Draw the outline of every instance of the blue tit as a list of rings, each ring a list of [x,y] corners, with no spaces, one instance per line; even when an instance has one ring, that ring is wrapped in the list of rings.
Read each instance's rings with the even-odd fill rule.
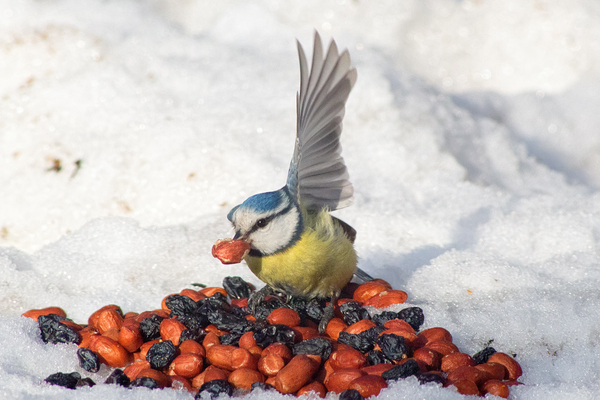
[[[373,279],[357,267],[357,257],[353,244],[357,232],[346,223],[330,215],[332,211],[349,206],[353,200],[353,189],[341,152],[340,137],[346,101],[357,77],[356,69],[350,67],[350,56],[347,49],[340,54],[333,39],[324,57],[320,35],[315,31],[312,62],[310,69],[302,45],[297,41],[300,65],[300,89],[296,96],[297,110],[296,140],[286,185],[279,190],[253,195],[231,210],[227,216],[235,230],[234,239],[247,241],[251,249],[244,258],[251,271],[267,285],[250,299],[251,310],[269,294],[275,291],[309,300],[325,298],[331,300],[319,325],[322,332],[333,315],[333,306],[343,288],[355,274],[363,281]]]

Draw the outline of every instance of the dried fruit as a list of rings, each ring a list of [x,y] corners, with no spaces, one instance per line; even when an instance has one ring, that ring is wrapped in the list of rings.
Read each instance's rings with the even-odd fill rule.
[[[231,264],[240,263],[250,250],[250,246],[247,241],[227,239],[222,239],[216,241],[212,248],[212,253],[213,257],[217,258],[224,264]]]
[[[115,369],[108,377],[105,381],[104,383],[107,384],[116,384],[121,386],[128,387],[129,386],[131,381],[130,380],[128,376],[120,369]]]
[[[413,359],[409,359],[408,361],[402,364],[395,366],[389,370],[382,373],[382,377],[387,380],[396,380],[405,378],[409,376],[417,375],[421,372],[417,361]]]
[[[197,394],[196,393],[195,399],[202,399],[202,393],[208,393],[211,398],[216,398],[223,394],[228,396],[232,396],[234,388],[227,380],[221,379],[217,379],[208,381],[201,386]]]
[[[424,315],[422,309],[418,307],[409,307],[402,310],[398,313],[398,318],[405,321],[410,324],[412,328],[416,331],[418,331],[420,327],[424,322]]]
[[[141,377],[135,379],[130,383],[129,387],[143,387],[151,389],[157,389],[161,388],[157,381],[150,377]]]
[[[376,343],[380,348],[386,358],[392,361],[398,361],[408,357],[409,349],[403,337],[393,334],[381,334],[377,339]]]
[[[171,341],[168,340],[156,343],[149,349],[146,355],[146,359],[150,364],[153,369],[161,369],[167,367],[175,358],[177,354],[177,349]]]
[[[362,400],[365,398],[355,389],[347,389],[340,393],[339,400]]]
[[[248,283],[241,278],[242,277],[233,276],[231,277],[225,277],[222,283],[224,288],[231,299],[236,299],[249,298],[251,293],[253,292],[253,287]]]
[[[331,342],[324,338],[319,337],[315,338],[309,339],[298,343],[293,346],[293,355],[304,354],[309,354],[318,355],[323,361],[328,360],[333,350],[333,346]]]
[[[79,361],[79,365],[87,371],[92,372],[98,372],[100,365],[100,361],[98,355],[89,349],[85,348],[80,348],[77,350],[77,354]]]
[[[142,336],[144,342],[147,342],[151,340],[160,339],[160,327],[161,323],[164,318],[157,315],[153,315],[148,317],[141,320],[139,327],[140,332]]]
[[[75,389],[78,382],[81,378],[80,374],[76,372],[69,373],[69,374],[58,372],[47,377],[44,381],[52,385],[56,385],[64,387],[71,389]]]
[[[340,312],[342,313],[344,322],[349,325],[351,325],[361,320],[369,319],[369,315],[368,311],[361,306],[358,302],[354,301],[350,301],[345,303],[340,306]]]
[[[61,322],[65,318],[52,314],[47,315],[38,315],[38,323],[41,333],[42,340],[46,343],[73,343],[78,344],[81,342],[82,338],[79,332],[73,328],[63,324]]]
[[[483,364],[487,362],[490,356],[497,352],[496,351],[493,347],[488,346],[483,349],[477,353],[473,356],[474,361],[478,364]]]

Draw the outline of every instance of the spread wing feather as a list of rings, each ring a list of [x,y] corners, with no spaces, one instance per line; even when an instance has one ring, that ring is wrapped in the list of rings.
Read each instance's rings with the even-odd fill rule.
[[[297,42],[300,65],[300,90],[297,96],[297,131],[294,152],[290,166],[287,185],[289,191],[309,209],[328,207],[331,211],[349,206],[353,199],[353,189],[341,152],[340,138],[346,102],[357,77],[355,69],[351,68],[349,54],[346,50],[339,54],[336,43],[332,41],[324,58],[320,35],[315,31],[312,62],[309,70],[307,59],[301,44]]]

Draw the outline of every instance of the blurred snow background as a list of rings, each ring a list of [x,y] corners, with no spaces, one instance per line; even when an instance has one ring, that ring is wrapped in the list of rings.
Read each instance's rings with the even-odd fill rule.
[[[498,350],[515,353],[524,370],[523,385],[511,389],[512,399],[595,399],[600,397],[600,112],[600,3],[593,0],[526,0],[486,1],[428,0],[367,2],[360,0],[310,1],[87,0],[3,0],[0,11],[0,398],[96,399],[117,398],[190,399],[190,394],[173,391],[128,390],[100,385],[73,391],[41,384],[50,373],[80,371],[73,347],[43,345],[33,322],[19,316],[23,311],[52,305],[63,307],[74,321],[83,322],[97,308],[114,302],[128,312],[158,308],[162,297],[198,282],[219,286],[224,276],[238,275],[258,284],[245,265],[223,266],[209,255],[214,240],[232,235],[225,213],[251,194],[283,186],[293,145],[298,67],[295,37],[310,51],[314,29],[349,49],[359,77],[347,106],[342,144],[356,195],[355,205],[335,214],[356,228],[361,268],[409,293],[409,303],[425,309],[426,325],[449,328],[461,350],[473,354],[491,340]],[[409,380],[393,385],[379,396],[383,399],[463,399],[458,393]],[[253,393],[251,399],[280,399],[279,394]]]

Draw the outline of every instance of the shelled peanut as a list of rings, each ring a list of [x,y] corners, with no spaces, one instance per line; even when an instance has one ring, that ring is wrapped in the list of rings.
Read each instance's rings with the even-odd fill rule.
[[[523,372],[512,356],[487,348],[473,357],[460,351],[452,342],[452,335],[444,328],[436,327],[419,331],[424,319],[421,309],[410,306],[397,313],[388,311],[371,317],[363,306],[384,307],[404,303],[407,293],[392,289],[388,283],[378,279],[361,285],[351,284],[346,288],[347,297],[339,299],[335,306],[336,316],[329,323],[324,334],[318,334],[318,322],[325,303],[296,300],[284,307],[277,297],[269,297],[250,315],[246,300],[254,288],[236,276],[224,279],[224,288],[184,289],[178,294],[165,297],[160,309],[138,313],[130,312],[125,315],[117,305],[103,306],[89,317],[87,325],[80,325],[66,319],[64,311],[55,307],[29,311],[23,315],[37,320],[47,342],[76,342],[80,348],[78,355],[82,368],[96,372],[100,363],[116,368],[106,383],[157,388],[171,387],[199,394],[203,392],[232,394],[235,389],[273,388],[283,393],[301,395],[311,391],[324,398],[327,392],[341,393],[348,389],[355,390],[365,398],[379,393],[392,381],[415,375],[421,383],[436,382],[445,386],[454,386],[459,393],[483,395],[489,393],[505,397]],[[61,384],[62,380],[72,382],[72,376],[64,374],[58,378],[48,378],[48,382]],[[85,384],[94,384],[89,378],[85,378]]]

